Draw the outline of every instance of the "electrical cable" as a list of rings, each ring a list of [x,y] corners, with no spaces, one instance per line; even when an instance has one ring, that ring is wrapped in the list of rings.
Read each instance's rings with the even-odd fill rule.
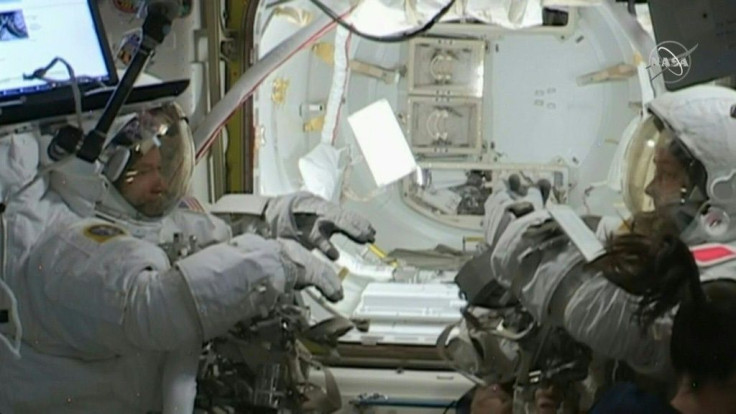
[[[627,9],[629,13],[635,16],[637,15],[636,8],[636,4],[635,6],[636,1],[634,0],[628,0]]]
[[[456,0],[449,0],[447,4],[441,8],[439,12],[436,14],[423,25],[417,28],[399,33],[399,34],[384,36],[378,36],[365,33],[355,28],[352,24],[348,23],[320,0],[310,0],[314,5],[331,18],[334,22],[348,30],[352,33],[369,40],[386,43],[402,42],[422,34],[430,30],[455,4]]]
[[[443,412],[443,414],[447,414],[451,408],[457,408],[458,404],[459,404],[459,400],[453,400],[446,406]]]
[[[55,57],[47,66],[37,69],[30,75],[24,74],[23,77],[25,80],[38,79],[50,84],[63,83],[60,80],[52,79],[46,77],[46,73],[55,65],[60,62],[64,65],[67,71],[71,85],[75,106],[75,113],[78,127],[81,131],[82,127],[82,112],[81,93],[79,87],[79,80],[91,79],[88,77],[84,77],[80,78],[76,77],[73,67],[64,59],[60,57]]]
[[[277,0],[270,3],[265,6],[266,9],[274,8],[274,7],[289,3],[295,0]]]

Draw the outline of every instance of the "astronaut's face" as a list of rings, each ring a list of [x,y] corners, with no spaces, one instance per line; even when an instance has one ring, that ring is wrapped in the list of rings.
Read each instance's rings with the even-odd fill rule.
[[[513,400],[511,395],[510,395],[499,386],[494,384],[486,387],[481,387],[475,390],[471,406],[471,414],[511,414],[513,407]]]
[[[673,207],[679,205],[680,201],[683,197],[682,190],[689,187],[689,181],[685,166],[681,164],[667,148],[666,145],[658,145],[655,151],[654,161],[655,167],[655,173],[653,179],[647,186],[645,191],[647,195],[651,197],[653,201],[655,209],[658,213],[663,213],[668,211]],[[670,141],[667,136],[663,136],[662,139],[665,143]],[[670,134],[667,130],[661,134]]]
[[[537,414],[555,414],[562,401],[562,398],[559,387],[555,385],[552,385],[546,388],[538,388],[535,392],[534,397],[534,401]]]
[[[121,184],[119,190],[123,197],[134,207],[143,214],[150,217],[156,217],[164,214],[165,194],[167,186],[162,174],[162,166],[161,153],[158,148],[154,147],[143,156],[136,161],[125,173]]]

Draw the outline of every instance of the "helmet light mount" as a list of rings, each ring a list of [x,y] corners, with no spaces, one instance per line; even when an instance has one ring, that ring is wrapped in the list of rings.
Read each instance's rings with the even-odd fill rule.
[[[170,31],[173,20],[182,15],[183,6],[181,0],[149,0],[141,3],[141,10],[145,10],[145,18],[142,28],[143,35],[139,46],[123,77],[108,101],[103,112],[94,129],[84,136],[82,131],[70,131],[68,127],[62,128],[54,138],[49,148],[49,156],[57,161],[67,155],[75,154],[79,158],[89,163],[94,163],[101,154],[108,133],[114,121],[133,89],[135,81],[146,66],[156,47],[161,44]]]

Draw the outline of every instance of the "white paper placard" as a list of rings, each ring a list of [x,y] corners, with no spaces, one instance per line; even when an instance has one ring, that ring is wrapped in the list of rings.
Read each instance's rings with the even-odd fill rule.
[[[386,186],[414,172],[417,167],[416,162],[402,130],[387,100],[382,99],[360,110],[348,117],[348,121],[352,129],[368,166],[378,187]]]

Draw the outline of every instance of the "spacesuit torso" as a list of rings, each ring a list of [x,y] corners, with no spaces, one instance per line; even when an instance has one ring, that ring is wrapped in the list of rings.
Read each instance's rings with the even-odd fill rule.
[[[229,227],[210,215],[181,210],[173,213],[157,226],[127,228],[97,218],[69,220],[70,224],[46,233],[30,255],[27,266],[13,286],[21,308],[21,320],[25,330],[21,361],[4,354],[0,374],[6,385],[0,391],[0,409],[3,413],[24,412],[111,412],[128,413],[155,412],[161,410],[163,368],[166,354],[223,333],[239,319],[275,298],[256,286],[283,283],[284,271],[276,242],[261,240],[261,247],[247,236],[233,239],[233,243],[216,243],[230,239]],[[165,251],[157,244],[169,242],[175,233],[196,237],[201,245],[216,244],[172,265]],[[240,238],[245,238],[244,249],[235,248]],[[218,283],[207,283],[217,277]]]

